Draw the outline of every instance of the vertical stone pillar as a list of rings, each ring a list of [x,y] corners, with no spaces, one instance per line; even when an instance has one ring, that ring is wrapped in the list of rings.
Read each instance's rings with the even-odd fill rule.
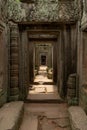
[[[65,90],[64,86],[65,88],[64,83],[64,44],[63,40],[64,42],[63,29],[61,29],[58,35],[57,44],[57,49],[58,47],[57,52],[57,69],[58,67],[57,72],[58,75],[57,78],[58,90],[61,97],[64,97],[64,88]]]
[[[29,67],[30,79],[30,83],[32,84],[34,80],[34,76],[33,67],[34,67],[33,62],[34,48],[34,43],[33,42],[29,42]]]
[[[13,100],[11,101],[15,100],[18,100],[19,98],[19,51],[18,47],[19,49],[18,40],[18,26],[15,24],[11,24],[10,29],[10,37],[11,35],[10,40],[10,96],[9,100]]]
[[[21,32],[20,30],[20,35],[19,50],[19,88],[20,92],[19,90],[20,95],[20,99],[23,100],[25,100],[27,96],[28,92],[29,87],[28,89],[30,83],[29,82],[30,77],[29,68],[29,48],[28,37],[27,30],[22,30]]]
[[[57,49],[57,43],[54,43],[53,46],[53,80],[56,85],[57,82],[57,51],[58,47]]]

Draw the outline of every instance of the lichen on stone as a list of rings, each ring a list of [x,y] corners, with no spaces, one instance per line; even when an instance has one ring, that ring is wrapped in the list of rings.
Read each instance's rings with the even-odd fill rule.
[[[18,0],[8,0],[8,13],[9,19],[13,19],[17,21],[24,21],[22,20],[29,21],[34,21],[38,22],[36,21],[44,22],[42,21],[48,22],[46,21],[51,22],[55,22],[60,21],[58,22],[63,21],[61,22],[69,21],[73,21],[77,19],[78,17],[78,9],[77,4],[78,4],[76,0],[71,1],[67,0],[37,0],[33,3],[29,4],[23,4]]]
[[[31,4],[29,4],[27,19],[29,21],[51,21],[49,22],[53,21],[51,22],[60,21],[68,21],[76,19],[77,15],[76,11],[77,11],[75,6],[75,2],[74,1],[70,1],[66,0],[67,1],[61,0],[63,1],[57,0],[37,0],[35,3]]]
[[[35,4],[31,4],[30,6],[28,20],[33,21],[31,20],[36,20],[39,21],[37,20],[45,21],[49,21],[47,20],[51,21],[54,21],[55,17],[57,19],[58,14],[57,16],[58,12],[58,0],[48,0],[50,1],[46,0],[38,0]]]
[[[25,11],[23,8],[22,10],[21,3],[19,0],[8,0],[7,3],[7,7],[8,19],[11,19],[15,21],[20,21],[24,19],[25,17]]]

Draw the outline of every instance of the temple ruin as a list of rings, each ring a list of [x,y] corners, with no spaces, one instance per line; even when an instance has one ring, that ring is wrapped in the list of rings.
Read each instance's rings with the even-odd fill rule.
[[[87,66],[87,4],[86,0],[0,0],[0,121],[0,130],[50,130],[87,130]]]

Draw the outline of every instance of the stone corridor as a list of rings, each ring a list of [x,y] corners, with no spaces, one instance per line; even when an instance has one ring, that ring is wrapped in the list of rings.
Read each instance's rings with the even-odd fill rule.
[[[0,130],[87,130],[87,0],[0,0]]]

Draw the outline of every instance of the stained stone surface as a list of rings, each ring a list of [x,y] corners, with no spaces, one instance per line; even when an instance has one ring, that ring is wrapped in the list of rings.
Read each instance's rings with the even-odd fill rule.
[[[8,76],[7,78],[8,74],[7,75],[8,71],[8,49],[7,45],[8,47],[7,43],[8,39],[7,41],[8,37],[7,39],[7,23],[6,25],[7,17],[7,5],[6,7],[7,3],[6,5],[7,0],[0,0],[0,108],[5,102],[6,104],[7,98],[7,90],[8,80]]]
[[[29,128],[31,130],[71,130],[70,126],[69,117],[67,109],[67,105],[65,103],[63,104],[38,104],[32,103],[34,104],[25,104],[25,111],[23,120],[22,124],[20,128],[20,130],[25,130]],[[59,116],[62,115],[61,117]],[[49,116],[50,115],[52,116]]]
[[[42,122],[40,122],[41,125],[42,126],[42,130],[65,130],[65,129],[67,130],[70,129],[70,122],[69,122],[69,119],[66,118],[65,121],[63,121],[64,119],[58,119],[58,120],[57,119],[46,119],[45,117]],[[58,120],[59,120],[59,121]],[[59,123],[60,122],[60,123]],[[64,125],[63,125],[64,124]]]
[[[55,120],[55,122],[58,126],[63,127],[61,128],[67,127],[71,124],[70,123],[68,118],[63,118]]]

